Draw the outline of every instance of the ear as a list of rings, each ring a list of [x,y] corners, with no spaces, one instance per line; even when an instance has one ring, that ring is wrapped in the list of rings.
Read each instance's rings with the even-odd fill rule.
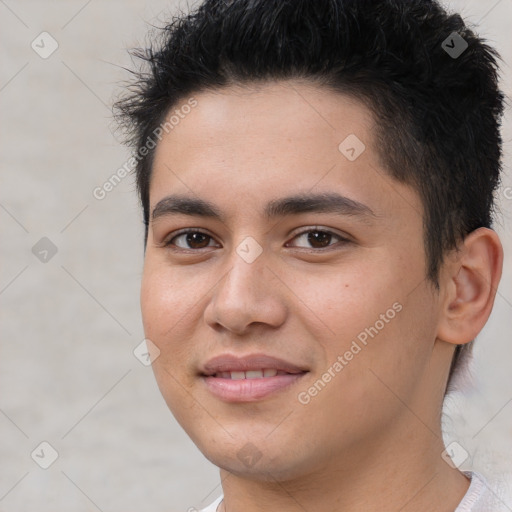
[[[495,231],[487,228],[478,228],[466,236],[460,248],[451,255],[443,265],[440,286],[443,291],[443,299],[441,307],[437,336],[440,340],[454,344],[465,344],[474,339],[482,329],[490,316],[502,271],[503,261],[503,249],[499,238]]]

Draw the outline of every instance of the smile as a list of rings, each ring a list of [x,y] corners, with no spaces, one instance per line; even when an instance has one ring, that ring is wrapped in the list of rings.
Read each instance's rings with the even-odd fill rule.
[[[261,400],[267,397],[273,396],[291,386],[303,377],[309,370],[303,366],[298,365],[284,359],[264,354],[252,354],[241,356],[227,353],[213,357],[202,366],[199,376],[205,384],[208,391],[217,398],[226,402],[252,402]]]

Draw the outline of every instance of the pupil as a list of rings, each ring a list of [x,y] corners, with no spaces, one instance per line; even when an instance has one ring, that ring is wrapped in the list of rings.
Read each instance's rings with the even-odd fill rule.
[[[320,231],[315,231],[308,233],[308,242],[312,244],[315,248],[316,243],[320,242],[320,247],[325,247],[329,245],[329,243],[331,235],[328,233]]]

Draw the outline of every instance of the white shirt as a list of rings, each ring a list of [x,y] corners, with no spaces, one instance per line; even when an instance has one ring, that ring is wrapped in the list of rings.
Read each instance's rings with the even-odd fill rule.
[[[464,474],[471,479],[470,486],[467,491],[462,500],[454,512],[486,512],[503,510],[500,507],[499,500],[496,500],[495,495],[491,492],[485,479],[481,474],[475,472],[463,471]],[[199,512],[216,512],[218,506],[224,498],[222,494],[211,504],[207,507]]]

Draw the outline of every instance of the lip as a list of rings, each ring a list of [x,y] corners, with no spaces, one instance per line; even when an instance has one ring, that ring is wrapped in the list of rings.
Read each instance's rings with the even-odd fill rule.
[[[215,397],[227,402],[255,402],[283,390],[300,380],[309,370],[282,359],[263,354],[255,354],[239,357],[229,354],[224,354],[210,359],[203,367],[200,374],[208,389]],[[273,369],[286,373],[268,377],[236,380],[229,378],[217,377],[216,374],[222,372],[260,370],[262,369]]]

